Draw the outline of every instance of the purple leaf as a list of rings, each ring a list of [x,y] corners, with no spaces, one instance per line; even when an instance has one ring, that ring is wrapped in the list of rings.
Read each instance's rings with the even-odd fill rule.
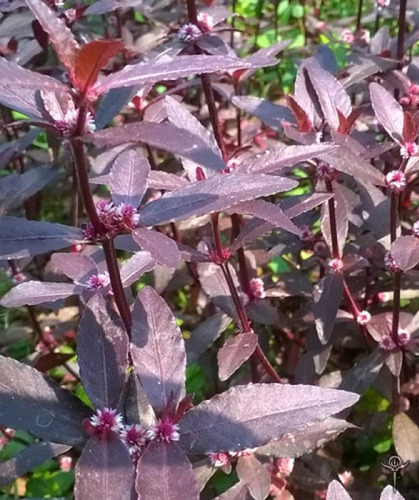
[[[351,500],[350,496],[346,491],[342,484],[337,481],[338,480],[334,480],[328,485],[326,500]]]
[[[393,420],[392,431],[394,445],[397,455],[402,458],[404,462],[410,461],[413,465],[419,463],[419,427],[406,413],[402,412],[395,415]]]
[[[390,252],[397,265],[399,266],[401,270],[405,271],[409,270],[413,268],[418,264],[419,260],[419,238],[412,235],[406,236],[401,236],[396,239],[391,246]]]
[[[197,40],[196,45],[203,51],[208,54],[216,56],[222,56],[235,57],[235,52],[231,48],[229,44],[223,40],[218,36],[208,35]]]
[[[326,344],[330,338],[337,314],[338,309],[342,299],[343,293],[343,275],[338,272],[330,272],[315,285],[313,292],[314,303],[313,306],[313,312],[315,319],[315,325],[319,339],[322,344]]]
[[[214,137],[187,109],[184,105],[181,104],[171,97],[167,96],[164,100],[169,120],[173,125],[181,129],[186,130],[191,133],[199,136],[213,152],[220,157],[220,165],[222,162],[220,150]]]
[[[132,7],[136,7],[141,12],[148,10],[150,6],[145,3],[144,4],[144,0],[97,0],[88,7],[84,12],[84,16],[97,15],[108,13],[113,11],[117,9],[127,9]]]
[[[246,221],[237,237],[233,242],[231,246],[233,252],[245,244],[252,242],[261,236],[268,233],[273,230],[275,226],[268,222],[264,222],[260,219],[256,218],[252,220]],[[306,212],[325,202],[334,195],[331,193],[315,193],[300,202],[283,211],[287,217],[293,218]]]
[[[267,468],[253,455],[241,457],[239,457],[236,469],[240,481],[248,487],[253,499],[258,500],[265,500],[269,495],[271,483],[271,475]]]
[[[189,500],[199,500],[199,493],[192,466],[187,457],[181,449],[176,443],[169,443],[152,441],[142,454],[138,462],[136,472],[136,490],[141,500],[172,500],[176,499]]]
[[[334,203],[335,211],[337,240],[339,253],[341,255],[343,254],[343,250],[345,245],[348,232],[348,212],[344,198],[339,185],[336,185],[334,192],[334,198],[330,203]],[[322,207],[321,227],[324,238],[329,247],[332,254],[333,252],[333,243],[330,216],[329,203],[326,203]]]
[[[32,469],[41,465],[46,461],[60,454],[67,452],[71,447],[67,445],[57,444],[49,442],[38,442],[27,447],[21,451],[14,457],[0,463],[0,487],[7,485],[19,477],[23,476]]]
[[[25,305],[35,305],[58,300],[63,299],[75,294],[81,293],[83,288],[74,284],[31,281],[27,281],[17,285],[4,295],[0,302],[3,307],[19,307]]]
[[[57,268],[69,278],[75,282],[81,284],[86,284],[89,278],[94,275],[98,274],[98,268],[95,261],[90,256],[76,253],[54,253],[51,257],[51,261],[56,268]]]
[[[332,193],[328,193],[314,192],[310,196],[302,198],[303,200],[286,209],[285,213],[288,217],[293,218],[298,216],[309,211],[318,206],[324,203],[334,196]]]
[[[96,132],[102,129],[111,122],[111,121],[121,110],[135,95],[136,91],[136,87],[128,87],[124,88],[111,90],[101,99],[96,112],[95,120]]]
[[[231,322],[231,318],[220,311],[201,322],[196,329],[192,331],[190,337],[186,340],[187,362],[189,364],[197,360],[227,328]]]
[[[252,215],[258,218],[266,221],[273,225],[276,228],[280,228],[290,232],[293,234],[299,235],[300,231],[285,214],[279,206],[260,200],[250,200],[231,207],[228,211],[231,213],[246,214]]]
[[[150,171],[150,166],[148,160],[140,155],[134,150],[127,150],[120,154],[116,159],[110,171],[110,189],[113,202],[117,204],[123,203],[131,205],[135,207],[139,206],[147,189],[147,178]]]
[[[149,188],[170,191],[178,189],[185,186],[189,184],[188,180],[177,175],[162,171],[151,170],[148,180]]]
[[[291,42],[291,40],[284,40],[258,50],[245,59],[252,64],[252,68],[244,71],[239,75],[238,80],[239,82],[243,82],[255,73],[258,68],[269,66],[273,66],[278,64],[279,60],[275,56],[280,52],[284,50]]]
[[[211,299],[213,303],[232,318],[238,321],[237,312],[225,277],[221,267],[215,264],[205,262],[207,263],[199,263],[197,268],[199,276],[200,283],[204,291]],[[234,268],[228,263],[233,280],[240,296],[239,283]]]
[[[74,70],[75,62],[79,49],[78,44],[72,33],[63,20],[57,17],[54,11],[49,8],[42,0],[26,0],[27,4],[40,23],[42,27],[49,37],[61,62],[67,67],[71,74]]]
[[[86,141],[92,142],[100,148],[129,143],[145,143],[151,146],[191,160],[197,164],[215,170],[221,170],[226,167],[220,156],[214,152],[200,136],[187,130],[177,127],[170,123],[135,122],[134,123],[104,130],[84,137]]]
[[[83,242],[83,235],[80,229],[63,225],[41,221],[31,221],[21,218],[5,216],[0,218],[0,259],[20,258],[27,257],[67,247],[73,244]]]
[[[322,68],[319,63],[315,58],[310,58],[304,66],[305,70],[308,74],[310,81],[314,88],[323,113],[326,120],[332,129],[338,130],[340,123],[338,111],[345,117],[349,115],[352,108],[350,99],[342,85],[332,74]]]
[[[348,88],[354,84],[367,79],[370,76],[396,68],[398,63],[397,60],[380,57],[375,56],[371,54],[363,54],[358,52],[350,53],[347,61],[351,63],[351,67],[345,72],[349,75],[340,81],[345,88]]]
[[[193,56],[163,57],[146,62],[142,62],[132,65],[128,65],[123,69],[102,79],[94,88],[97,93],[101,94],[106,92],[113,88],[124,87],[149,83],[155,83],[165,80],[172,80],[188,76],[194,74],[213,73],[219,71],[225,71],[252,67],[249,63],[244,60],[237,58],[229,58],[221,56],[191,55]]]
[[[330,440],[334,439],[347,429],[353,427],[352,424],[340,419],[330,417],[322,421],[311,425],[295,432],[287,434],[276,440],[273,440],[263,447],[258,448],[257,453],[261,455],[266,455],[276,457],[283,457],[296,458],[311,452],[315,449],[320,447]]]
[[[280,319],[277,308],[271,305],[268,301],[264,300],[258,300],[252,301],[246,305],[246,311],[248,315],[249,319],[258,323],[266,325],[273,325],[280,326]]]
[[[385,88],[374,82],[369,85],[371,102],[376,116],[378,120],[388,133],[396,142],[401,143],[403,142],[403,133],[404,121],[403,108]]]
[[[216,175],[206,180],[196,182],[178,190],[167,193],[161,198],[144,206],[140,216],[141,225],[150,226],[186,219],[193,216],[199,216],[226,209],[241,202],[256,198],[260,196],[266,196],[289,190],[296,186],[297,182],[293,180],[274,176],[233,173]]]
[[[370,162],[363,159],[355,154],[347,147],[343,146],[339,146],[336,150],[319,155],[320,159],[324,160],[337,170],[353,177],[360,183],[378,185],[382,186],[386,185],[384,174],[370,164]]]
[[[13,62],[9,61],[4,58],[0,58],[0,87],[3,93],[3,86],[7,92],[11,92],[15,94],[21,93],[22,89],[30,89],[35,90],[68,92],[68,88],[61,82],[45,75],[28,70]]]
[[[82,425],[82,420],[90,416],[90,410],[74,395],[43,375],[35,369],[11,359],[0,356],[0,371],[2,375],[0,382],[0,425],[27,431],[42,439],[70,445],[82,444],[85,438]]]
[[[76,500],[131,500],[134,480],[134,470],[128,450],[119,438],[116,436],[106,440],[100,440],[93,437],[89,440],[82,453],[76,465],[76,480],[74,494]]]
[[[216,497],[214,500],[248,500],[252,499],[252,498],[248,490],[246,485],[238,481],[236,484],[227,490],[222,494]]]
[[[84,312],[79,325],[77,349],[78,362],[80,367],[80,373],[84,388],[88,396],[96,408],[116,408],[124,385],[128,361],[128,335],[120,318],[112,308],[109,302],[101,294],[96,294],[89,301]]]
[[[314,144],[307,146],[287,146],[281,147],[271,152],[250,160],[242,170],[248,173],[271,173],[281,171],[286,167],[290,167],[300,162],[306,161],[316,157],[339,150],[338,146],[330,144]]]
[[[302,385],[254,384],[246,386],[237,386],[200,404],[189,411],[180,422],[180,444],[187,451],[193,453],[207,453],[225,450],[239,450],[261,446],[273,439],[303,428],[310,424],[324,419],[352,405],[358,400],[359,396],[348,392]]]
[[[380,500],[405,500],[405,498],[391,485],[387,485],[383,490],[380,497]]]
[[[252,96],[234,96],[232,99],[232,103],[240,109],[259,118],[263,123],[276,130],[281,130],[283,121],[290,123],[296,123],[293,115],[287,107],[276,104],[268,100]]]
[[[156,231],[142,228],[137,228],[132,232],[132,236],[135,242],[142,248],[150,252],[157,263],[169,267],[175,268],[180,264],[181,256],[175,241],[164,234]]]
[[[375,350],[357,363],[344,375],[339,388],[343,390],[350,390],[359,394],[363,395],[366,389],[371,386],[374,381],[377,377],[384,363],[384,354],[379,350]]]
[[[152,270],[156,265],[155,259],[149,252],[145,251],[141,251],[134,253],[123,265],[120,272],[122,281],[124,288],[129,286],[140,278],[144,273]]]
[[[184,396],[186,357],[183,338],[172,312],[166,302],[157,293],[153,288],[147,286],[141,290],[135,303],[133,313],[133,319],[131,352],[135,372],[139,376],[146,394],[156,413],[161,412],[170,405],[175,406]]]
[[[13,174],[3,177],[0,181],[0,214],[4,213],[8,210],[19,207],[25,201],[30,197],[39,191],[56,177],[56,172],[46,167],[38,167],[30,170],[21,175]],[[10,156],[5,163],[14,156],[14,149],[20,151],[19,140],[16,145],[12,150]],[[32,133],[31,142],[36,138]]]
[[[227,340],[221,349],[220,348],[217,355],[218,363],[218,374],[221,381],[227,380],[242,364],[248,360],[255,350],[258,343],[258,338],[256,334],[252,333],[244,333],[235,336]]]

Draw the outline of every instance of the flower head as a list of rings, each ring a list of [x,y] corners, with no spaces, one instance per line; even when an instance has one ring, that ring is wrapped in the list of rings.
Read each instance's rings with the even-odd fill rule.
[[[319,179],[324,180],[332,180],[336,177],[336,173],[335,169],[328,164],[324,162],[319,162],[317,166],[317,175]]]
[[[210,252],[209,256],[209,260],[214,263],[220,265],[225,264],[223,263],[227,262],[231,255],[231,253],[229,249],[225,247],[224,246],[221,250],[221,254],[214,250],[215,251]]]
[[[386,181],[387,185],[393,192],[398,193],[402,192],[405,188],[407,184],[406,177],[404,173],[402,171],[398,170],[394,170],[389,172],[386,176]]]
[[[225,452],[220,452],[216,453],[211,453],[209,454],[209,458],[210,462],[213,467],[224,467],[229,464],[230,460],[230,459],[229,455]]]
[[[91,417],[89,422],[92,428],[92,433],[96,435],[102,439],[105,439],[113,433],[119,434],[123,427],[123,420],[122,415],[118,414],[116,410],[104,407],[104,409],[97,409],[96,414]]]
[[[203,34],[203,33],[197,25],[190,23],[182,26],[179,30],[177,34],[177,37],[182,41],[186,42],[197,41]]]
[[[390,0],[376,0],[375,5],[376,9],[380,11],[381,10],[382,10],[390,5]]]
[[[400,270],[400,268],[399,266],[390,252],[387,252],[384,257],[384,264],[386,269],[393,272],[396,272]]]
[[[259,299],[263,299],[267,296],[266,295],[264,288],[264,283],[262,279],[260,278],[252,278],[249,283],[251,293],[255,298]]]
[[[89,278],[86,286],[90,290],[97,290],[102,289],[106,287],[110,284],[110,278],[108,272],[104,272],[104,273],[94,275]]]
[[[199,12],[197,18],[197,25],[201,31],[202,33],[206,33],[212,30],[214,26],[214,18],[210,15],[206,13],[202,12]]]
[[[179,431],[179,426],[172,419],[167,417],[162,417],[164,418],[158,420],[154,428],[150,429],[146,432],[146,438],[150,440],[155,440],[168,443],[179,440],[180,436]]]
[[[418,146],[416,143],[412,142],[406,142],[402,145],[400,149],[400,153],[403,158],[409,158],[418,154]],[[411,97],[409,100],[411,104]],[[387,180],[387,175],[386,178]]]
[[[364,310],[359,312],[357,317],[356,320],[359,325],[366,325],[371,319],[371,314],[367,311]]]
[[[144,446],[147,440],[146,436],[146,432],[141,425],[137,424],[132,424],[124,427],[120,433],[120,437],[123,443],[126,445],[131,456],[137,456]]]
[[[338,258],[334,258],[329,261],[328,265],[332,272],[337,272],[342,270],[343,268],[343,262],[342,260]]]
[[[63,472],[68,472],[71,470],[73,461],[72,457],[67,455],[62,455],[64,456],[59,457],[58,461],[59,463],[60,470]]]

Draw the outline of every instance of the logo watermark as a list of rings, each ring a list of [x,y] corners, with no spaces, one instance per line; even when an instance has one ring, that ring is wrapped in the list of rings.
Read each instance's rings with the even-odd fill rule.
[[[396,493],[396,487],[397,481],[401,479],[401,471],[409,465],[411,461],[407,460],[405,463],[402,458],[397,455],[393,455],[385,462],[381,462],[382,467],[388,471],[388,478],[390,483],[392,483],[393,489],[393,493]]]

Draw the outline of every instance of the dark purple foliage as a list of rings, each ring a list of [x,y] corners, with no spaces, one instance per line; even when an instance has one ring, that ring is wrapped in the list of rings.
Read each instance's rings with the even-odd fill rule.
[[[254,21],[238,16],[239,2],[122,0],[75,3],[70,9],[53,0],[0,1],[0,139],[0,260],[3,283],[0,307],[18,309],[0,313],[0,450],[7,458],[0,463],[1,487],[61,454],[69,452],[75,463],[75,500],[157,500],[213,498],[231,500],[278,498],[351,500],[349,470],[356,476],[357,498],[372,497],[365,478],[358,480],[359,464],[368,465],[370,484],[378,483],[378,452],[393,439],[394,453],[417,463],[417,422],[419,315],[414,308],[419,282],[418,138],[419,74],[416,51],[418,20],[412,6],[376,3],[373,13],[360,1],[357,31],[340,32],[347,20],[322,26],[327,2],[256,2]],[[346,430],[370,448],[357,462],[341,444],[317,451]],[[284,39],[296,18],[305,42],[303,51]],[[271,46],[259,48],[264,29],[278,38]],[[390,485],[382,490],[381,499],[404,499]],[[220,494],[219,476],[233,472],[227,489]],[[14,438],[20,451],[11,456],[7,447]],[[398,36],[394,36],[390,19],[398,16]],[[316,46],[321,31],[332,43]],[[375,33],[371,40],[364,29],[372,21]],[[293,58],[279,67],[278,54]],[[279,26],[284,17],[283,7],[290,26]],[[379,442],[375,430],[388,434]],[[345,67],[335,56],[345,54]]]

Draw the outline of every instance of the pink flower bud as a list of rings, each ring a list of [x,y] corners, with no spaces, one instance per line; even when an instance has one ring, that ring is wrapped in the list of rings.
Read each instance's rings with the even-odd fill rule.
[[[134,456],[140,452],[145,445],[147,440],[146,436],[146,432],[141,425],[137,424],[133,424],[124,427],[120,433],[120,437],[122,441],[126,446],[131,456]]]
[[[387,185],[393,192],[398,193],[402,192],[405,188],[407,184],[406,177],[404,173],[402,171],[398,170],[393,170],[386,175],[386,181]]]
[[[343,262],[341,259],[335,258],[331,260],[330,260],[328,264],[328,265],[332,272],[337,272],[342,270],[343,268]]]
[[[209,455],[209,459],[212,466],[218,468],[223,467],[229,464],[230,460],[230,458],[228,454],[224,452],[220,452],[216,453],[210,453]]]
[[[177,34],[177,37],[182,41],[186,42],[197,41],[203,34],[201,30],[197,25],[190,23],[182,26],[179,30]]]
[[[91,433],[97,435],[101,439],[105,439],[109,437],[114,433],[118,435],[123,428],[123,422],[122,415],[118,414],[116,410],[108,408],[107,408],[97,410],[95,415],[91,417],[89,422],[91,427]]]
[[[212,16],[206,13],[200,12],[197,17],[197,25],[202,32],[202,33],[206,33],[212,30],[214,26],[214,20]]]
[[[415,156],[418,152],[418,145],[415,143],[411,143],[407,142],[403,144],[400,149],[400,153],[403,158],[410,158],[411,156]],[[392,171],[395,172],[397,171]]]
[[[371,319],[371,315],[368,311],[362,310],[364,311],[360,311],[356,319],[358,324],[362,325],[366,325]]]
[[[164,442],[169,443],[174,441],[178,441],[180,437],[179,431],[179,427],[171,418],[165,417],[159,420],[154,428],[147,431],[146,435],[147,439],[152,440],[156,440],[160,442]]]
[[[65,455],[60,457],[59,456],[58,462],[59,460],[59,466],[61,471],[64,472],[68,472],[71,470],[73,461],[72,457]]]
[[[266,295],[264,288],[264,283],[262,279],[260,278],[254,278],[249,281],[250,290],[253,296],[258,299],[263,299],[267,296]]]
[[[393,257],[390,252],[387,252],[384,257],[384,264],[386,269],[390,271],[395,272],[399,271],[400,269],[399,265],[398,265]]]

